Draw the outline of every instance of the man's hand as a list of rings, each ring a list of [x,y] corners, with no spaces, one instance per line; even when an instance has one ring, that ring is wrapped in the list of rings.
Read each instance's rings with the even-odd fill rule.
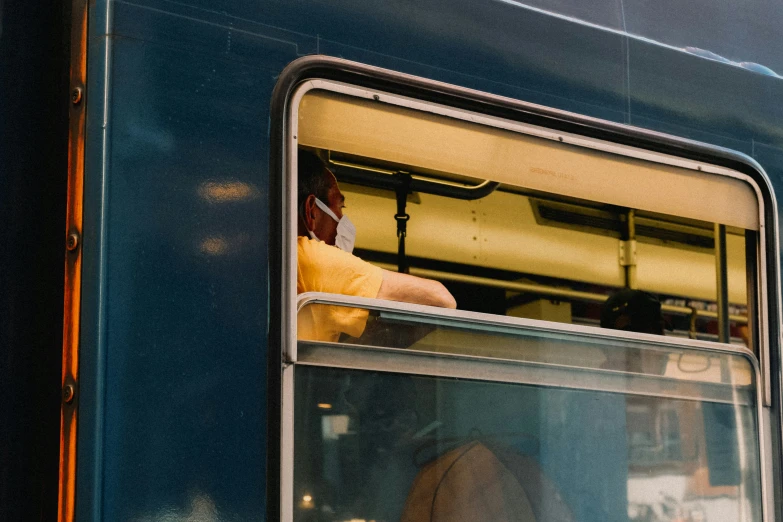
[[[435,306],[454,309],[456,305],[456,301],[450,293],[440,282],[391,271],[383,270],[383,280],[377,298],[382,299]]]

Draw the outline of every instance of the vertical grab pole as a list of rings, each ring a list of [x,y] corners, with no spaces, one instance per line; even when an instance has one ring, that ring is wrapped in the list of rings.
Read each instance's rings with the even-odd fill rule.
[[[689,339],[698,339],[697,328],[698,310],[692,306],[691,311],[689,318]]]
[[[637,281],[636,273],[637,269],[636,262],[635,212],[635,209],[629,209],[626,214],[621,214],[621,219],[624,225],[621,231],[620,251],[619,255],[621,267],[623,265],[625,276],[625,287],[631,289],[637,289]]]
[[[409,268],[405,248],[405,241],[407,234],[407,223],[410,217],[406,212],[407,197],[410,190],[411,176],[405,172],[396,174],[399,181],[396,190],[397,212],[394,217],[397,222],[398,252],[398,273],[409,273]]]
[[[759,360],[763,367],[765,358],[760,355],[760,349],[758,331],[758,293],[757,289],[758,282],[757,235],[755,231],[745,230],[745,237],[746,283],[747,293],[747,347],[759,356]]]
[[[718,332],[719,342],[724,343],[730,343],[729,307],[728,296],[727,262],[726,243],[726,226],[717,223],[714,225],[716,274],[718,327]]]

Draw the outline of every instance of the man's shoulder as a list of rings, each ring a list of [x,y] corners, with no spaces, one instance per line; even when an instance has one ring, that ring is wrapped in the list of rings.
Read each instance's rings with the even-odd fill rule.
[[[373,298],[377,296],[383,281],[383,273],[382,269],[334,246],[305,237],[298,237],[298,254],[297,263],[298,279],[297,286],[298,292],[316,291]]]
[[[349,262],[355,259],[358,260],[353,254],[347,253],[334,246],[329,245],[321,241],[298,235],[297,244],[298,255],[301,260],[311,260],[321,263],[332,261],[336,261]]]
[[[333,253],[337,248],[329,245],[321,241],[304,236],[298,236],[297,241],[297,248],[299,255],[317,254],[322,255],[328,255]]]
[[[380,268],[363,260],[351,253],[346,252],[336,247],[317,240],[302,236],[298,236],[297,244],[298,252],[298,261],[300,268],[319,266],[321,267],[337,265],[359,271],[376,271],[381,272]]]

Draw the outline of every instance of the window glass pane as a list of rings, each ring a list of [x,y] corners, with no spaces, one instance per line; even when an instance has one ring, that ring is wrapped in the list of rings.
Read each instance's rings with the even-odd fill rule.
[[[433,318],[418,312],[367,310],[368,324],[360,338],[343,338],[341,343],[299,340],[295,377],[295,472],[295,520],[384,520],[389,521],[464,520],[692,520],[715,521],[760,520],[760,480],[754,369],[746,357],[723,351],[707,352],[670,343],[590,337],[581,332],[571,333],[461,317]],[[310,304],[303,308],[332,306],[336,304]]]

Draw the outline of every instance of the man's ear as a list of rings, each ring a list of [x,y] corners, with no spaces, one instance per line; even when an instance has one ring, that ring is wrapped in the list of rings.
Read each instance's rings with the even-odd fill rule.
[[[315,211],[316,207],[315,200],[315,196],[311,194],[305,200],[303,206],[303,216],[304,222],[308,230],[312,231],[315,227]]]

